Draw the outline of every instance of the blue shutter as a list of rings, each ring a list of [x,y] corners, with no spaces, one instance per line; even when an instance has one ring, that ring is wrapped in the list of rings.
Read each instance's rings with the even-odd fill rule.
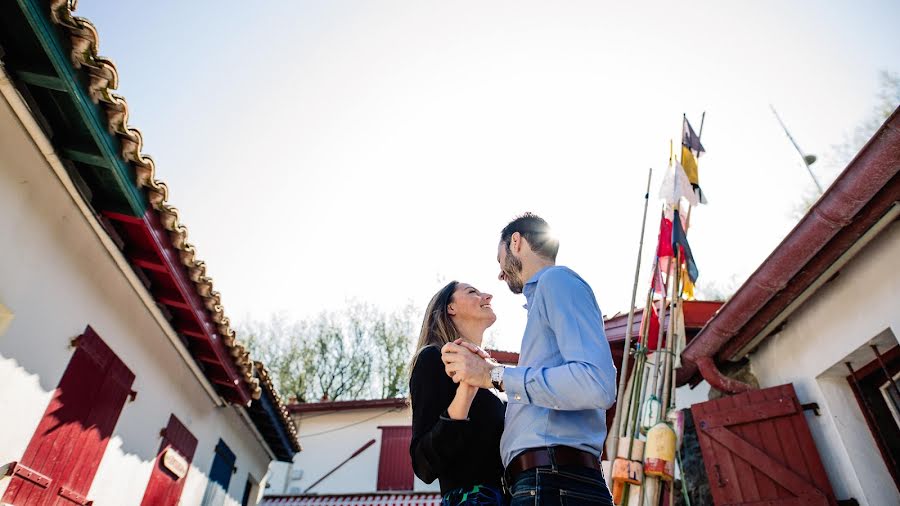
[[[210,471],[208,484],[201,505],[204,506],[223,506],[232,475],[236,459],[235,455],[225,443],[220,439],[215,449],[214,459]]]

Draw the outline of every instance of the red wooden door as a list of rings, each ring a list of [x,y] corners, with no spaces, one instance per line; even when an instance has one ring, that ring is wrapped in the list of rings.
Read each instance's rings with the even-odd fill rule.
[[[164,430],[162,443],[141,504],[143,506],[173,506],[178,504],[186,480],[186,476],[197,446],[197,440],[189,431],[175,416],[171,415],[167,426]],[[170,454],[175,451],[175,455]]]
[[[87,328],[77,340],[77,347],[44,414],[18,465],[1,502],[15,505],[52,505],[67,506],[89,503],[86,497],[111,434],[131,389],[134,375],[91,328]]]
[[[763,501],[769,506],[784,505],[836,505],[835,498],[793,386],[788,384],[695,404],[691,407],[713,498],[716,505],[754,504]]]
[[[411,426],[381,426],[382,434],[377,480],[377,490],[413,490],[414,473],[409,452],[412,430]]]

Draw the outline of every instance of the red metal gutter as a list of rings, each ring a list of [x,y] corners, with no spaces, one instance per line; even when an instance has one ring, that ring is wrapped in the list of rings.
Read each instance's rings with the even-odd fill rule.
[[[728,380],[717,373],[714,362],[705,358],[720,360],[741,358],[724,352],[740,350],[775,316],[785,309],[795,297],[832,264],[859,236],[889,209],[898,198],[898,172],[900,168],[900,109],[897,109],[887,120],[791,232],[687,346],[683,354],[684,366],[678,376],[683,380],[700,372],[710,383]],[[836,235],[842,232],[848,233],[846,241]],[[773,298],[775,303],[766,307]]]

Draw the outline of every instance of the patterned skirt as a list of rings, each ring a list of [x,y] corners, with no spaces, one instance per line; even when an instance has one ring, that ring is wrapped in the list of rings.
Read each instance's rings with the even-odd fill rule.
[[[503,492],[498,488],[486,485],[477,485],[471,488],[460,488],[449,491],[443,497],[441,505],[444,506],[505,506],[509,504],[508,498],[504,496]]]

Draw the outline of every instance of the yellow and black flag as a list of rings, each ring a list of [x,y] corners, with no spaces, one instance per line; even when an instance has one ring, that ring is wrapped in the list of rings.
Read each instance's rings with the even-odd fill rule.
[[[706,199],[700,187],[699,182],[698,166],[697,159],[705,150],[700,141],[700,139],[694,132],[686,117],[684,117],[683,122],[682,155],[681,164],[700,202],[704,204],[707,203]]]

